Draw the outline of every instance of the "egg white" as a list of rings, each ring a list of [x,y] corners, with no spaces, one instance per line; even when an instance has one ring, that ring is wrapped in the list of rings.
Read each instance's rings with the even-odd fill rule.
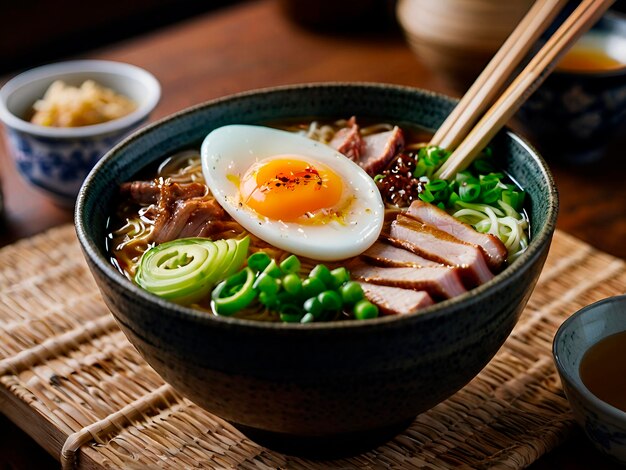
[[[202,168],[206,183],[216,199],[231,216],[247,230],[268,243],[297,255],[325,261],[341,260],[360,254],[373,244],[381,232],[384,220],[384,205],[380,194],[373,180],[362,168],[329,146],[297,134],[260,126],[242,125],[230,125],[215,129],[207,135],[201,147]],[[251,165],[262,159],[278,155],[292,155],[303,160],[317,161],[329,167],[342,179],[344,194],[341,199],[354,195],[354,200],[345,212],[341,222],[334,220],[322,225],[306,225],[295,222],[286,222],[267,218],[240,203],[239,188],[235,182],[240,180]]]

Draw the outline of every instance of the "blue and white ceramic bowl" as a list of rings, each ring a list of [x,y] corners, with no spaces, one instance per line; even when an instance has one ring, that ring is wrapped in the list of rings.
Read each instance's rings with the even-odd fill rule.
[[[587,48],[598,49],[625,65],[610,70],[590,71],[555,70],[541,86],[526,102],[518,112],[517,116],[547,159],[576,164],[590,163],[602,159],[608,145],[626,125],[626,17],[615,13],[606,15],[586,34],[579,40],[579,44]]]
[[[115,144],[147,120],[160,99],[160,85],[154,76],[141,68],[128,64],[108,61],[82,60],[51,64],[30,70],[17,76],[5,84],[0,91],[0,120],[4,123],[12,156],[20,173],[28,183],[61,204],[72,206],[84,179],[96,162]],[[139,105],[134,112],[121,118],[95,125],[71,128],[46,127],[30,123],[26,118],[36,100],[41,98],[52,82],[62,80],[70,85],[78,86],[87,79],[91,79],[128,97]]]
[[[626,294],[605,299],[579,310],[561,325],[554,339],[553,350],[556,365],[567,397],[575,417],[595,447],[605,454],[626,464],[626,412],[620,410],[599,399],[582,382],[579,371],[581,362],[585,354],[594,344],[611,335],[626,331]],[[616,362],[625,358],[615,358]]]

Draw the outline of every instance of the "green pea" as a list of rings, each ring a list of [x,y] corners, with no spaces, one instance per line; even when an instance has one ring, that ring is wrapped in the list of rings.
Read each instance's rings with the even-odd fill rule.
[[[279,315],[282,321],[290,323],[296,322],[300,322],[304,315],[304,312],[294,304],[283,304],[279,309]]]
[[[300,322],[303,316],[302,314],[297,314],[281,313],[279,314],[281,321],[288,323],[296,323]]]
[[[263,273],[267,274],[273,278],[277,278],[281,277],[282,273],[281,269],[279,267],[274,259],[273,258],[263,271]]]
[[[342,285],[350,280],[350,275],[348,271],[345,267],[340,267],[331,271],[331,275],[333,280],[332,288],[337,289]]]
[[[370,319],[378,317],[378,307],[367,300],[363,299],[356,304],[354,308],[354,315],[357,320],[361,320]]]
[[[359,283],[354,281],[349,281],[343,285],[340,289],[340,293],[344,304],[350,305],[354,305],[364,297],[363,289]]]
[[[308,278],[302,281],[302,286],[303,290],[302,291],[304,297],[307,298],[315,297],[326,289],[325,285],[320,279],[316,278]]]
[[[265,292],[268,294],[273,295],[277,294],[280,289],[280,285],[278,280],[272,277],[268,273],[263,272],[258,275],[253,286],[256,289],[261,292]]]
[[[323,264],[319,264],[314,267],[309,274],[309,278],[316,278],[320,280],[327,288],[333,288],[333,278],[329,269]]]
[[[321,303],[317,297],[311,297],[305,301],[303,307],[306,312],[312,314],[316,318],[320,318],[323,311],[323,307]]]
[[[326,290],[318,295],[317,298],[321,304],[324,310],[329,311],[335,311],[339,310],[342,306],[342,302],[341,297],[336,291],[332,290]]]
[[[286,275],[282,280],[282,285],[285,291],[293,295],[299,295],[303,289],[302,282],[298,275],[294,273]]]
[[[315,317],[310,313],[306,313],[302,318],[300,321],[300,323],[308,323],[313,322],[315,321]]]
[[[274,308],[278,303],[278,299],[276,295],[273,295],[266,292],[261,292],[258,297],[260,303],[265,306],[269,308]]]
[[[283,290],[277,294],[277,299],[278,303],[280,306],[287,305],[292,305],[299,304],[298,299],[293,295]]]

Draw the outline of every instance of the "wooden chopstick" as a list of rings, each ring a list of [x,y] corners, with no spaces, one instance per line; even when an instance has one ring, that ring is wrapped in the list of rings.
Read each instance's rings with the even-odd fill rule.
[[[568,0],[537,0],[485,68],[432,138],[430,144],[453,150],[464,138],[481,115],[493,101],[504,85],[506,81],[530,49]]]
[[[575,10],[564,22],[511,84],[469,133],[444,164],[435,174],[435,178],[449,179],[459,171],[465,169],[519,108],[523,103],[538,87],[554,68],[560,59],[573,43],[593,25],[614,2],[614,0],[583,0]]]

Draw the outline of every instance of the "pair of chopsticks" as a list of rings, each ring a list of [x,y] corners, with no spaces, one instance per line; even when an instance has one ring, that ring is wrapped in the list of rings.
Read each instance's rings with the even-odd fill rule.
[[[525,101],[539,86],[554,68],[560,59],[582,34],[584,34],[616,0],[582,0],[578,6],[556,31],[500,96],[495,98],[518,65],[568,0],[537,0],[520,23],[509,37],[434,136],[430,143],[453,151],[449,158],[438,170],[434,177],[448,179],[468,166]],[[486,108],[493,103],[491,107],[485,112]]]

